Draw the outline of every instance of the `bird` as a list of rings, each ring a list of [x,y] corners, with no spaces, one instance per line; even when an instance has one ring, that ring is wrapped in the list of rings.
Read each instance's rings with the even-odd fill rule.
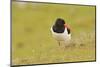
[[[63,44],[68,44],[70,42],[71,38],[71,31],[69,25],[65,23],[64,19],[60,18],[57,18],[55,22],[52,26],[51,29],[52,36],[56,41],[57,39],[57,41],[60,47],[62,41],[63,42],[65,43]]]

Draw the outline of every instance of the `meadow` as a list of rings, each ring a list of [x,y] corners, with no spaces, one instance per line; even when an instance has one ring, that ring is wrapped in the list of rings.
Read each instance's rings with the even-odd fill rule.
[[[19,65],[36,64],[40,64],[53,63],[70,62],[89,61],[93,61],[97,60],[95,58],[95,33],[96,35],[95,26],[95,6],[91,6],[73,5],[64,4],[40,3],[35,3],[29,2],[25,3],[15,2],[16,1],[12,2],[12,65]],[[72,39],[69,47],[65,48],[59,46],[57,42],[52,36],[50,30],[51,26],[54,24],[56,19],[59,18],[59,17],[64,19],[67,25],[68,23],[71,27]]]

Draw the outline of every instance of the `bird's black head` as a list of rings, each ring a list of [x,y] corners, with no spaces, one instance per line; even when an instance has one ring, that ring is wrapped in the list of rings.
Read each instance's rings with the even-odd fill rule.
[[[53,27],[54,32],[61,33],[63,33],[65,29],[64,25],[65,23],[65,21],[63,19],[59,18],[58,18],[55,23]]]
[[[58,18],[55,23],[55,26],[63,28],[61,27],[64,27],[65,21],[63,19],[59,18]]]

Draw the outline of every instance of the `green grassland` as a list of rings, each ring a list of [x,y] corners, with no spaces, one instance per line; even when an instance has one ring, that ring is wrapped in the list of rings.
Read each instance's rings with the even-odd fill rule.
[[[23,5],[20,5],[16,2],[12,2],[12,64],[14,65],[31,64],[35,64],[54,63],[67,62],[86,61],[91,61],[95,60],[95,6],[83,6],[75,5],[53,4],[31,3],[27,3]],[[72,39],[70,45],[70,47],[64,48],[59,46],[57,42],[52,36],[50,30],[51,27],[54,23],[57,18],[59,18],[59,17],[64,19],[66,22],[66,23],[70,25],[72,34]]]

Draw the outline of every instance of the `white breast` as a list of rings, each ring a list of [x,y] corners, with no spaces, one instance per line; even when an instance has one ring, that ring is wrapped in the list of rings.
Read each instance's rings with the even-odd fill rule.
[[[57,33],[52,30],[52,27],[51,29],[52,35],[56,40],[61,41],[69,41],[71,38],[71,34],[68,34],[67,29],[66,27],[65,30],[63,33]]]

